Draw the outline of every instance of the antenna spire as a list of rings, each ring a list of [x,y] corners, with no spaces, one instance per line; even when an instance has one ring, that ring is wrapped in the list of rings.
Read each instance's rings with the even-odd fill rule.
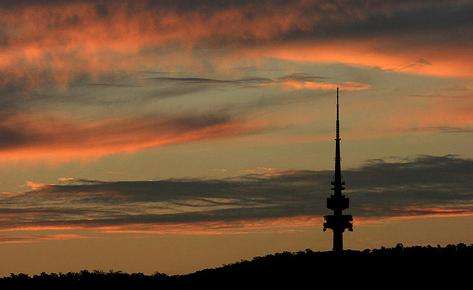
[[[339,119],[339,88],[337,85],[337,89],[336,102],[337,116],[336,115],[338,121]]]
[[[337,86],[336,104],[336,141],[337,139],[339,144],[340,135],[339,124],[339,87]]]

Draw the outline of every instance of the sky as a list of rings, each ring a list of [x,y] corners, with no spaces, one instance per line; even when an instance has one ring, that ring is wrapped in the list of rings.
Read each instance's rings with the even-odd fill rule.
[[[0,257],[0,276],[15,272],[64,272],[88,269],[183,273],[279,251],[330,250],[331,235],[321,230],[333,167],[336,87],[340,87],[343,174],[354,217],[354,232],[345,234],[347,247],[358,249],[405,244],[473,243],[473,1],[357,1],[353,0],[247,1],[230,0],[216,1],[86,1],[6,0],[0,2]]]

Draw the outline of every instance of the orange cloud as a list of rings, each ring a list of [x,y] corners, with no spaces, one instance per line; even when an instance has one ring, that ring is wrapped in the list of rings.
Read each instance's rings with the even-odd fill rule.
[[[42,234],[34,233],[30,234],[18,233],[8,237],[0,237],[0,244],[8,244],[29,243],[53,240],[60,241],[85,238],[86,237],[79,234],[70,233],[72,234],[57,233],[59,234]]]
[[[41,183],[40,183],[32,181],[27,181],[27,184],[26,185],[32,190],[39,190],[43,188],[48,185]]]
[[[332,91],[337,89],[337,87],[345,91],[351,91],[364,90],[372,87],[368,84],[353,82],[344,82],[339,84],[323,82],[290,80],[287,80],[282,82],[282,87],[289,89],[302,90],[300,89],[311,90],[330,90]]]
[[[247,55],[254,58],[267,57],[300,62],[342,63],[351,65],[371,67],[393,72],[421,74],[446,77],[473,77],[473,55],[470,47],[454,46],[449,46],[442,49],[421,45],[415,45],[406,49],[394,49],[401,44],[398,39],[385,37],[370,39],[356,39],[325,41],[292,43],[281,45],[276,45],[249,50]]]
[[[256,132],[266,127],[265,123],[256,121],[251,123],[240,120],[234,120],[228,117],[207,115],[201,116],[186,116],[169,118],[165,117],[150,117],[115,119],[108,119],[85,122],[76,121],[59,117],[53,117],[47,118],[38,116],[22,115],[16,115],[3,121],[0,130],[2,135],[8,136],[0,148],[0,157],[8,159],[25,159],[46,158],[54,160],[58,160],[89,156],[99,156],[122,152],[133,152],[145,148],[198,141],[198,140],[219,138]],[[41,185],[30,182],[29,186],[36,187]]]
[[[234,6],[225,6],[219,9],[194,9],[180,10],[170,7],[157,5],[151,9],[147,1],[133,1],[123,5],[111,2],[103,3],[104,14],[94,3],[77,1],[72,3],[59,3],[43,5],[25,5],[11,9],[0,9],[1,24],[5,28],[2,36],[7,44],[0,47],[0,69],[9,74],[0,83],[5,84],[13,80],[33,87],[52,80],[61,84],[66,84],[85,73],[93,77],[112,71],[132,71],[139,70],[189,68],[195,71],[206,70],[206,66],[213,63],[217,67],[241,60],[241,56],[257,56],[248,60],[257,62],[260,57],[267,57],[306,62],[333,62],[380,68],[386,70],[442,76],[473,77],[471,45],[462,43],[462,37],[454,38],[443,30],[437,31],[427,23],[423,23],[431,34],[440,38],[435,45],[414,29],[403,27],[411,34],[407,35],[402,30],[392,33],[390,20],[397,11],[400,16],[421,8],[419,3],[400,7],[394,4],[366,9],[358,5],[351,8],[348,2],[343,13],[338,13],[339,7],[329,1],[292,1],[285,4],[257,3]],[[383,27],[373,27],[381,30],[374,34],[368,28],[357,36],[355,24],[347,20],[346,14],[369,27],[370,13],[376,13],[386,21],[387,31],[382,31]],[[196,49],[218,48],[217,56],[206,55],[204,62],[194,55]],[[342,30],[341,36],[333,33],[330,28]]]
[[[45,71],[51,74],[50,78],[59,83],[67,84],[77,73],[86,72],[94,76],[112,70],[156,69],[156,64],[163,66],[179,66],[183,64],[199,67],[198,61],[193,59],[191,49],[202,42],[211,42],[215,39],[270,39],[295,27],[302,27],[297,16],[298,12],[292,7],[287,9],[282,22],[282,11],[270,9],[264,17],[258,17],[249,22],[247,16],[252,13],[252,6],[225,9],[206,15],[197,11],[176,11],[172,9],[148,9],[145,1],[138,1],[128,4],[132,7],[128,11],[123,5],[107,3],[107,16],[98,15],[96,4],[76,2],[60,4],[23,6],[13,10],[0,10],[3,26],[16,28],[6,33],[8,44],[1,49],[0,68],[16,79],[25,80],[33,86],[41,82]],[[142,53],[147,50],[164,49],[159,53]],[[178,55],[174,55],[176,48],[166,49],[177,45]]]

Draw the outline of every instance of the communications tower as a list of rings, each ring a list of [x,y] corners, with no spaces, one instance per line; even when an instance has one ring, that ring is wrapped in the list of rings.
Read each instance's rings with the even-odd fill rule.
[[[324,216],[324,221],[323,230],[331,229],[333,232],[333,252],[343,253],[343,234],[345,230],[353,231],[353,225],[352,223],[353,219],[352,215],[344,215],[342,211],[349,208],[349,198],[343,195],[342,191],[345,189],[345,183],[342,179],[341,168],[340,140],[339,115],[339,89],[337,86],[336,109],[336,127],[335,150],[335,166],[333,178],[331,182],[333,194],[330,195],[327,199],[327,208],[333,211],[333,214]]]

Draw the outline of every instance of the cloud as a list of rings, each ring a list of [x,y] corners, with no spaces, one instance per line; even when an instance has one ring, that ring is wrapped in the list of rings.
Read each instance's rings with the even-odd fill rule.
[[[87,77],[94,79],[111,71],[131,71],[161,68],[174,71],[181,68],[191,71],[216,70],[222,72],[246,56],[255,63],[261,56],[300,61],[335,62],[381,68],[387,70],[443,76],[472,77],[471,42],[473,6],[470,1],[393,1],[335,1],[221,1],[216,5],[208,2],[197,4],[186,1],[171,5],[169,1],[103,1],[99,4],[88,1],[26,1],[16,4],[6,4],[0,9],[1,23],[0,38],[2,86],[21,83],[24,89],[56,83],[66,85]]]
[[[97,155],[138,150],[143,148],[223,136],[236,136],[261,130],[265,122],[249,120],[248,116],[274,105],[288,105],[309,100],[309,92],[290,92],[286,90],[317,90],[321,94],[340,85],[343,91],[370,90],[371,84],[367,80],[335,79],[325,76],[296,73],[287,75],[255,72],[252,77],[232,71],[235,66],[258,68],[261,62],[277,59],[299,62],[336,63],[378,68],[399,73],[415,73],[441,76],[472,77],[471,3],[467,1],[365,1],[361,4],[356,1],[220,1],[218,5],[207,1],[197,4],[193,1],[102,1],[95,3],[88,1],[3,1],[0,5],[0,151],[1,156],[51,155],[48,144],[57,151],[53,155]],[[471,123],[468,113],[441,105],[408,116],[422,117],[418,123],[404,114],[390,126],[396,133],[436,127],[442,132],[469,131]],[[182,107],[192,110],[197,106],[216,107],[223,120],[217,124],[184,130],[174,123],[186,117],[172,111]],[[244,95],[235,88],[258,88]],[[51,111],[68,111],[70,116],[58,116]],[[205,120],[209,112],[191,118]],[[228,89],[219,98],[222,87]],[[176,97],[190,97],[183,100]]]
[[[309,90],[325,90],[334,91],[338,87],[346,91],[366,90],[372,87],[368,84],[355,82],[346,82],[334,83],[327,80],[327,77],[315,76],[303,73],[296,73],[272,79],[270,78],[260,78],[256,77],[252,78],[235,79],[229,80],[192,77],[160,77],[148,78],[160,82],[178,83],[181,85],[208,85],[214,88],[219,85],[233,85],[246,87],[271,86],[283,86],[285,89],[298,90],[304,89]]]
[[[251,123],[233,118],[224,114],[181,114],[150,116],[111,118],[92,121],[84,121],[58,116],[39,116],[28,114],[19,114],[11,115],[3,119],[0,128],[0,155],[6,158],[30,158],[50,156],[54,159],[69,158],[84,156],[98,156],[122,152],[132,152],[144,148],[191,142],[201,140],[249,134],[263,130],[265,126],[256,122]]]
[[[415,132],[436,132],[452,134],[466,134],[473,133],[473,128],[452,127],[444,126],[440,126],[434,127],[436,126],[431,126],[429,127],[421,127],[411,128],[410,131]]]
[[[61,240],[78,239],[83,238],[83,236],[76,234],[56,234],[54,233],[45,235],[43,234],[39,234],[19,233],[21,234],[17,234],[14,236],[0,236],[0,242],[1,244],[24,243],[28,243],[49,240]]]
[[[38,91],[25,95],[6,94],[0,101],[4,105],[0,111],[0,156],[9,159],[50,159],[61,161],[77,158],[100,156],[124,152],[133,152],[147,148],[173,144],[178,144],[207,139],[226,138],[256,133],[287,126],[279,121],[269,120],[257,116],[257,112],[274,106],[308,101],[308,96],[301,94],[288,97],[287,95],[262,97],[250,95],[243,102],[224,100],[212,104],[213,109],[195,109],[195,105],[188,106],[189,99],[182,100],[178,110],[163,110],[153,102],[175,98],[189,94],[198,99],[198,92],[206,90],[221,94],[220,89],[273,87],[294,90],[332,90],[338,85],[323,77],[301,73],[297,73],[269,78],[244,78],[226,79],[180,76],[151,76],[149,72],[135,78],[127,76],[110,77],[109,81],[90,83],[86,86],[74,86],[64,91],[60,90]],[[369,88],[369,84],[346,82],[340,84],[342,89],[353,90]],[[56,112],[58,107],[72,108],[67,115]]]
[[[46,185],[20,195],[0,197],[0,225],[4,230],[64,227],[114,232],[123,231],[149,231],[183,233],[194,230],[200,232],[217,232],[221,230],[270,230],[272,226],[286,228],[313,225],[326,213],[325,200],[329,193],[329,178],[332,171],[282,171],[273,170],[262,173],[252,173],[236,178],[217,180],[191,179],[187,180],[127,181],[104,181],[65,179],[59,184]],[[398,217],[449,215],[473,215],[473,196],[472,185],[473,160],[448,155],[444,156],[421,156],[411,159],[371,160],[359,168],[344,170],[344,177],[348,184],[346,194],[351,198],[351,211],[358,220]]]
[[[292,80],[288,81],[284,81],[282,84],[284,88],[299,90],[303,89],[310,90],[328,90],[333,91],[338,87],[342,90],[346,91],[350,91],[365,90],[371,88],[371,86],[367,84],[353,82],[333,83],[322,82],[304,81],[297,81]]]
[[[258,84],[263,83],[273,82],[273,80],[266,78],[250,78],[230,80],[225,80],[205,78],[193,77],[157,77],[153,78],[149,78],[157,81],[166,82],[175,82],[191,84],[212,84],[210,85],[219,84],[242,84],[246,85],[251,84]]]
[[[32,181],[27,181],[27,187],[28,187],[32,190],[37,190],[42,188],[46,186],[46,184],[36,182]]]

